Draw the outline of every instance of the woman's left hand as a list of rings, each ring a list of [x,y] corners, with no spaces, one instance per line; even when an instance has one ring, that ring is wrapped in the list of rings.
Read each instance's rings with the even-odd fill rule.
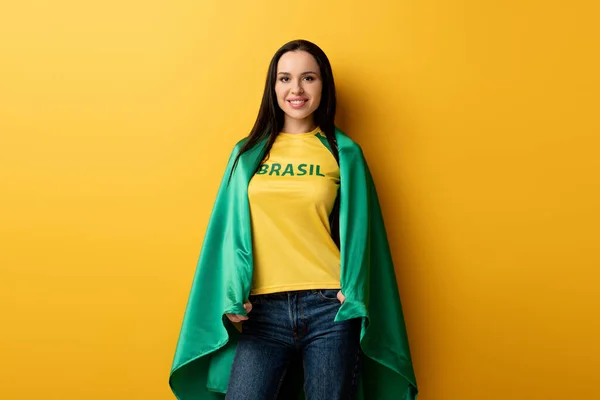
[[[341,291],[342,290],[338,291],[337,295],[337,299],[339,300],[341,304],[343,304],[346,298],[342,293]]]

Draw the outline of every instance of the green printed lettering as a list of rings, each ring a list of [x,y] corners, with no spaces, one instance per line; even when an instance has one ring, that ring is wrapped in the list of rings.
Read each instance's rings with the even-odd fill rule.
[[[269,169],[267,164],[263,164],[259,167],[261,168],[255,173],[261,175],[262,175],[267,173],[268,169]]]
[[[322,166],[318,165],[316,167],[316,175],[318,176],[325,177],[325,175],[320,173],[320,167]]]
[[[301,176],[306,175],[307,172],[306,169],[307,164],[300,164],[299,166],[298,164],[298,169],[299,173],[296,175]]]
[[[271,169],[269,173],[269,176],[273,175],[273,173],[276,173],[277,176],[280,176],[280,174],[279,172],[281,168],[281,164],[275,163],[274,162],[271,166]]]
[[[310,164],[310,168],[309,172],[310,170],[309,175],[311,175],[312,176],[314,172],[314,165],[312,164]]]
[[[289,175],[294,176],[294,172],[293,165],[291,164],[287,164],[287,165],[281,176]]]

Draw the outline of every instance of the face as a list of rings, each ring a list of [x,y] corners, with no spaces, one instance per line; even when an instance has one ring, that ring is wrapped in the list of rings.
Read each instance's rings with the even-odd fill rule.
[[[319,106],[321,100],[322,88],[322,81],[319,67],[315,59],[310,53],[303,51],[291,51],[282,55],[277,66],[277,78],[275,86],[275,90],[279,107],[284,111],[286,123],[291,122],[305,122],[313,119],[313,113]]]

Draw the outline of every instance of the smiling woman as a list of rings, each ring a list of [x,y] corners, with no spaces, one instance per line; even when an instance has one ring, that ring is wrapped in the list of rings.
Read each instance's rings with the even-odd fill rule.
[[[233,150],[215,204],[198,265],[170,379],[172,389],[180,400],[225,398],[229,400],[295,399],[304,394],[310,400],[334,400],[363,398],[415,400],[417,390],[393,266],[375,188],[360,147],[334,125],[336,106],[335,88],[331,66],[324,52],[313,43],[299,40],[288,43],[278,50],[271,61],[259,114],[252,130]],[[303,369],[303,379],[295,376]]]
[[[283,132],[296,133],[308,132],[315,128],[312,115],[317,109],[321,101],[322,81],[319,71],[320,69],[314,57],[306,51],[291,51],[282,55],[278,63],[277,81],[275,88],[278,104],[288,117],[284,121]]]

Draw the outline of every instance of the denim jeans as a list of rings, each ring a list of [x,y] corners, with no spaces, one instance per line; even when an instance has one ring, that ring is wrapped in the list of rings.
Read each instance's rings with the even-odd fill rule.
[[[307,400],[340,400],[354,399],[360,367],[360,346],[359,342],[361,325],[360,319],[338,322],[333,322],[340,305],[336,297],[338,290],[310,290],[251,296],[253,308],[249,315],[249,319],[243,322],[230,377],[226,400],[273,400],[279,398],[295,400],[280,392],[287,373],[294,368],[293,362],[300,360],[304,373],[304,391]]]

